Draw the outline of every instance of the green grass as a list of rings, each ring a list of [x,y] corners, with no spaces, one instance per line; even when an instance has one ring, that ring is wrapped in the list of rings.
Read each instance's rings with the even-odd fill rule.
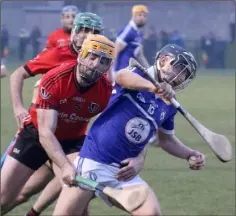
[[[195,132],[182,116],[178,114],[176,122],[176,135],[187,145],[195,149],[202,151],[206,156],[206,167],[201,171],[193,171],[189,170],[186,161],[178,159],[168,155],[160,149],[153,147],[149,148],[147,157],[144,168],[141,175],[150,185],[156,193],[161,204],[163,215],[235,215],[235,157],[228,163],[223,164],[214,156],[201,138]],[[188,111],[207,127],[215,132],[224,134],[229,138],[235,151],[235,78],[232,71],[207,71],[203,70],[191,86],[184,91],[178,94],[178,99]],[[9,98],[9,78],[1,79],[1,151],[5,149],[17,129],[12,112],[11,102]],[[124,213],[114,208],[109,208],[98,199],[92,201],[91,210],[91,215],[124,215]],[[24,90],[25,106],[29,105],[31,97],[33,84],[37,78],[33,78],[26,81]],[[31,207],[37,196],[35,196],[27,203],[17,208],[7,215],[22,215]],[[53,206],[51,206],[41,215],[52,215]]]

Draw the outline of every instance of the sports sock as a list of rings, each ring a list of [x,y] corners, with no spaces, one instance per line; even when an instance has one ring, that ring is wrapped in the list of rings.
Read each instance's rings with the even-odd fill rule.
[[[39,213],[36,211],[35,211],[33,207],[24,215],[27,216],[38,216],[41,214]]]

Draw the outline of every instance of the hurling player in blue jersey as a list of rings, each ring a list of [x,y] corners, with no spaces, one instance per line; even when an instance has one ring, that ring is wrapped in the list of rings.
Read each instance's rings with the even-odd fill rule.
[[[114,65],[113,72],[114,73],[128,66],[129,62],[129,59],[132,57],[138,60],[143,66],[148,67],[149,67],[149,64],[144,55],[143,50],[142,44],[143,36],[140,30],[146,23],[148,11],[147,7],[143,5],[135,5],[132,9],[132,18],[128,24],[119,32],[115,43],[116,57],[116,59]],[[115,76],[113,73],[113,78]]]
[[[149,139],[155,131],[159,137],[159,144],[162,149],[176,157],[188,160],[191,156],[195,156],[197,160],[189,162],[189,167],[194,170],[202,169],[205,163],[204,155],[198,151],[190,149],[181,142],[174,134],[174,121],[177,110],[172,106],[162,100],[161,98],[169,100],[174,96],[174,92],[183,89],[195,78],[197,67],[196,61],[191,53],[176,45],[167,45],[157,53],[154,65],[147,70],[162,86],[161,90],[157,90],[154,86],[143,74],[139,69],[128,67],[119,71],[116,75],[116,81],[111,99],[108,106],[105,110],[95,121],[89,131],[81,151],[74,164],[81,176],[95,180],[103,185],[115,188],[134,188],[147,183],[137,175],[133,178],[127,181],[120,181],[117,176],[122,161],[127,158],[137,157],[144,149]],[[88,189],[74,188],[64,187],[57,203],[54,215],[80,215],[93,197],[95,192]],[[160,207],[156,196],[149,186],[149,194],[144,204],[134,211],[129,213],[133,215],[161,215]],[[102,197],[107,204],[112,204],[103,194],[96,194]],[[129,168],[125,167],[127,174],[129,173]]]

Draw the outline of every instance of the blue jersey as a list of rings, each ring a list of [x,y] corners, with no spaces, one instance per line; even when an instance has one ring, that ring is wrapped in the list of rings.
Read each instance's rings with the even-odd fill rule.
[[[84,158],[88,158],[98,162],[108,164],[115,163],[120,164],[121,161],[127,158],[136,157],[144,148],[148,141],[158,129],[159,129],[168,134],[174,134],[174,117],[177,111],[173,106],[165,104],[159,97],[152,93],[145,91],[136,91],[123,88],[116,83],[113,90],[113,94],[110,99],[108,106],[98,118],[94,122],[89,131],[79,155]],[[133,72],[143,76],[141,72],[136,68],[132,68]],[[154,70],[152,66],[148,71],[154,76]]]
[[[141,32],[138,29],[138,28],[135,23],[131,20],[128,25],[125,26],[118,34],[117,41],[118,41],[124,45],[125,45],[125,48],[120,52],[116,58],[116,61],[114,67],[114,71],[117,71],[121,69],[126,68],[129,64],[129,60],[131,57],[136,58],[139,52],[143,37]]]

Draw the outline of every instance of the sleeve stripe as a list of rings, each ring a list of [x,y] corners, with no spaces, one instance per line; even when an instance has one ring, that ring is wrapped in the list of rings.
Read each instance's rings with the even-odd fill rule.
[[[116,40],[117,42],[122,44],[122,45],[126,46],[127,44],[125,41],[118,37]]]
[[[172,135],[176,133],[175,132],[174,130],[167,130],[161,127],[160,126],[159,130],[166,134]]]
[[[36,105],[36,109],[52,109],[57,110],[59,109],[55,106],[46,102],[47,103],[39,104],[41,105],[37,104]]]
[[[132,28],[132,27],[129,23],[118,37],[120,40],[124,41],[125,38],[128,34]]]
[[[58,73],[56,73],[49,78],[44,81],[43,85],[45,88],[49,88],[53,85],[56,84],[54,83],[65,77],[70,73],[72,73],[71,68],[70,68],[64,71],[58,71]]]
[[[23,67],[27,73],[31,76],[35,76],[31,71],[27,65],[24,65]]]

